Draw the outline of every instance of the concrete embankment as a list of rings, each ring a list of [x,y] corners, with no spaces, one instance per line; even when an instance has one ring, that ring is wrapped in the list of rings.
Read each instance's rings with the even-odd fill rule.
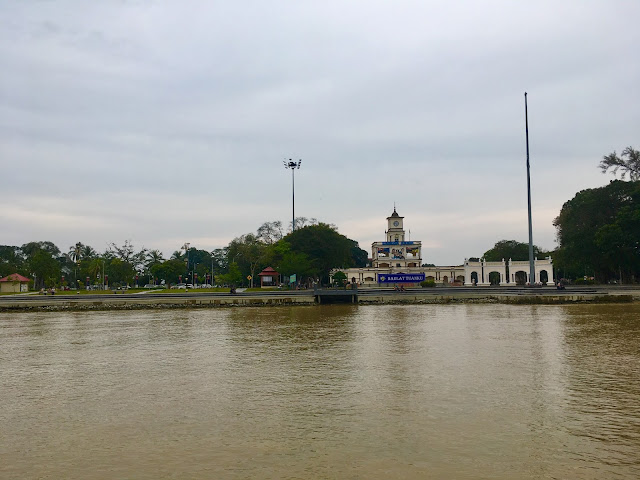
[[[435,295],[410,295],[405,294],[391,295],[371,295],[361,296],[357,299],[359,304],[438,304],[461,303],[493,303],[516,304],[548,304],[593,303],[632,303],[635,299],[630,295],[582,294],[560,295],[519,295],[497,294],[466,294],[461,292],[457,294]]]
[[[312,305],[342,302],[365,304],[431,304],[476,303],[539,304],[599,303],[627,303],[640,300],[640,288],[578,288],[559,291],[550,287],[536,289],[510,288],[452,287],[454,288],[414,289],[400,292],[389,289],[363,289],[351,291],[324,290],[320,291],[257,292],[232,294],[212,293],[167,293],[92,295],[13,295],[0,297],[0,311],[46,311],[69,310],[125,310],[159,308],[205,308],[220,307]]]
[[[422,289],[409,289],[405,291],[399,291],[388,289],[365,288],[355,291],[346,290],[341,293],[324,290],[318,292],[322,303],[332,303],[336,301],[343,301],[351,299],[352,303],[369,304],[436,304],[459,303],[494,303],[517,304],[557,304],[580,303],[629,303],[635,301],[640,301],[640,288],[624,288],[572,287],[562,290],[557,290],[554,286],[529,288],[518,286],[512,287],[445,287]]]
[[[51,296],[29,295],[20,295],[0,297],[0,311],[45,311],[68,310],[125,310],[159,308],[193,308],[216,307],[251,306],[302,305],[313,305],[315,301],[313,294],[296,294],[287,293],[269,294],[211,294],[205,293],[149,294],[79,295],[57,295]]]

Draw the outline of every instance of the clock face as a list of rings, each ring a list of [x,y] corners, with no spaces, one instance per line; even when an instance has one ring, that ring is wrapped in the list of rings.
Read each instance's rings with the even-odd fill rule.
[[[398,221],[394,221],[393,225],[397,227],[399,224],[399,222]]]

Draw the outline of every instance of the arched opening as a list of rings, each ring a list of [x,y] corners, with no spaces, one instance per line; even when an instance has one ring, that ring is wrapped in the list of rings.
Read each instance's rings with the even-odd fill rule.
[[[527,273],[524,271],[519,271],[515,272],[515,279],[516,285],[525,285],[527,282]]]
[[[370,277],[365,277],[364,281],[365,280],[367,282],[373,282],[374,280],[374,278],[369,276]]]
[[[460,275],[456,277],[456,282],[462,284],[460,285],[464,285],[465,281],[465,277],[462,275]]]
[[[477,284],[478,282],[478,273],[475,271],[474,270],[471,274],[471,280],[473,284]]]
[[[442,282],[443,284],[447,284],[449,283],[448,276],[447,277],[446,275],[442,277]]]
[[[415,267],[417,266],[415,262],[412,262],[407,265],[409,267]]]
[[[549,280],[547,271],[545,270],[541,270],[540,273],[540,279],[541,283],[546,285],[547,284]]]
[[[387,263],[380,263],[379,266],[381,268],[389,268],[389,264]]]
[[[501,280],[500,273],[496,271],[493,271],[489,273],[489,281],[491,285],[499,285]]]

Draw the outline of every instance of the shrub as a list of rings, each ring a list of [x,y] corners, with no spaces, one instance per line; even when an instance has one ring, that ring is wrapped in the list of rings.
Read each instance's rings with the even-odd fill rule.
[[[436,286],[435,280],[433,280],[429,279],[429,280],[422,281],[420,284],[421,287],[426,288],[432,288]]]
[[[333,279],[334,284],[339,287],[343,287],[345,285],[347,278],[346,274],[343,272],[339,271],[334,274],[332,279]]]

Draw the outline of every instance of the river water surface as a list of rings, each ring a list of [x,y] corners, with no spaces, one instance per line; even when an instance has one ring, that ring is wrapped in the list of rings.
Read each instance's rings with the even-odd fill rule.
[[[0,314],[0,479],[204,478],[473,479],[581,479],[640,478],[640,304],[628,305],[514,306],[500,305],[335,306],[98,312]]]

